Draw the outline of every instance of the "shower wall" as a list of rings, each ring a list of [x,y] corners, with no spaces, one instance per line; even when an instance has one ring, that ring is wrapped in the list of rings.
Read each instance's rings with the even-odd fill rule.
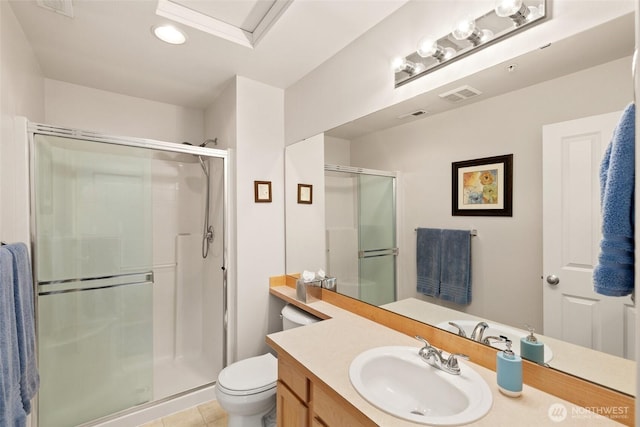
[[[222,365],[222,277],[220,268],[222,264],[222,160],[210,158],[211,182],[211,222],[214,227],[215,238],[207,258],[203,259],[201,255],[206,186],[204,173],[196,157],[189,155],[179,155],[169,160],[164,153],[161,158],[155,157],[152,163],[153,246],[154,298],[153,302],[154,342],[154,398],[158,399],[214,381]]]

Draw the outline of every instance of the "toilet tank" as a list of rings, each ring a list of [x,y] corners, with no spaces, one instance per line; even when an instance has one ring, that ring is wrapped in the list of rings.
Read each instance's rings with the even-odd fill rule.
[[[292,305],[288,304],[281,311],[283,326],[283,330],[291,329],[296,327],[303,326],[319,321],[320,319]]]

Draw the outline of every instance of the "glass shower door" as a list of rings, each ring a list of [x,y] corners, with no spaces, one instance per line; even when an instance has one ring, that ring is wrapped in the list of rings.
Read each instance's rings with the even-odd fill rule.
[[[35,156],[34,183],[35,244],[34,249],[35,275],[37,284],[38,344],[41,385],[38,400],[38,423],[40,427],[53,427],[78,425],[151,400],[153,385],[153,295],[150,160],[144,150],[54,136],[35,134],[34,139]]]
[[[395,190],[395,178],[390,176],[358,174],[358,193],[359,285],[359,298],[363,301],[375,305],[380,305],[392,302],[396,300],[396,259],[398,251],[396,245]]]

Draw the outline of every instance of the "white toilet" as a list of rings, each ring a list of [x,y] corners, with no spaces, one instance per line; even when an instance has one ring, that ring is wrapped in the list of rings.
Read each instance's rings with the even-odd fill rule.
[[[275,426],[275,417],[277,374],[277,360],[272,354],[268,353],[263,355],[249,358],[233,363],[222,370],[218,377],[215,390],[219,405],[228,413],[228,427],[265,427],[271,425]],[[319,319],[291,305],[287,305],[282,309],[283,330],[289,329],[313,323]]]

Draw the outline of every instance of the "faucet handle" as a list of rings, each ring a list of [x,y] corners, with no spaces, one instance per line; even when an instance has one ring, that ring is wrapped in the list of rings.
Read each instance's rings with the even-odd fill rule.
[[[420,336],[416,335],[414,337],[418,340],[423,342],[426,348],[427,347],[432,347],[430,343],[424,338]]]
[[[458,329],[458,335],[466,338],[466,334],[463,328],[454,322],[450,321],[449,320],[448,324]]]
[[[495,336],[491,336],[485,337],[482,341],[482,343],[487,345],[491,345],[493,341],[497,343],[505,343],[508,339],[505,335],[501,335],[497,337]]]
[[[459,369],[458,358],[462,358],[466,360],[470,360],[469,356],[461,353],[451,353],[448,358],[445,364],[448,369],[450,370],[459,372],[460,368]]]

